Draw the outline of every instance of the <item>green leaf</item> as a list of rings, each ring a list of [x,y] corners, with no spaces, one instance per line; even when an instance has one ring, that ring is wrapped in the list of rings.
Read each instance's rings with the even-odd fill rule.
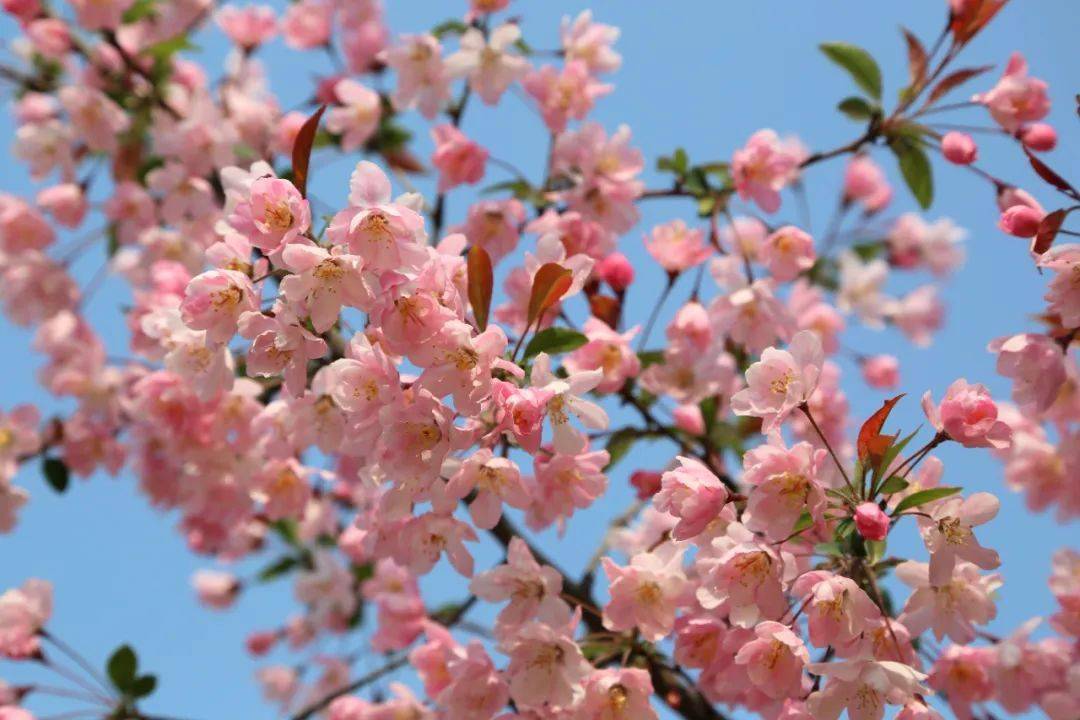
[[[586,336],[576,331],[560,327],[550,327],[536,334],[527,345],[524,355],[524,359],[529,359],[543,352],[554,354],[573,351],[589,342]]]
[[[151,695],[157,687],[157,678],[153,675],[143,675],[136,678],[132,683],[129,691],[131,696],[136,699],[145,697]]]
[[[882,94],[882,84],[881,71],[873,57],[866,50],[854,45],[840,42],[822,43],[819,47],[828,58],[848,72],[860,87],[875,99],[880,99]]]
[[[686,174],[689,166],[689,160],[686,151],[680,147],[675,150],[672,156],[663,156],[657,159],[657,170],[663,172],[672,172],[680,178]]]
[[[866,541],[867,559],[871,564],[876,563],[883,558],[886,547],[886,541]]]
[[[110,679],[116,688],[122,692],[126,693],[131,689],[135,679],[137,667],[137,658],[135,652],[130,646],[125,644],[113,652],[107,662],[107,672]]]
[[[605,448],[609,455],[609,460],[604,470],[606,470],[614,465],[628,453],[638,438],[638,432],[632,428],[624,428],[613,433],[609,438]]]
[[[70,474],[69,470],[64,462],[58,458],[52,457],[48,457],[43,460],[42,467],[43,473],[46,481],[53,490],[60,494],[64,493],[68,488],[70,481]]]
[[[906,138],[898,138],[890,143],[890,148],[897,157],[901,174],[916,200],[923,209],[927,209],[932,204],[934,191],[931,165],[924,150],[916,142]]]
[[[874,113],[874,109],[872,105],[862,97],[852,96],[841,101],[837,106],[839,111],[849,118],[856,120],[865,120],[870,118]]]
[[[909,482],[898,476],[891,476],[884,481],[879,489],[880,494],[889,495],[899,492],[909,487]]]
[[[793,527],[790,535],[796,535],[811,527],[814,523],[813,519],[809,512],[804,511],[800,516]]]
[[[961,491],[961,487],[938,487],[916,492],[903,499],[896,507],[893,513],[894,517],[906,510],[918,507],[927,503],[948,497],[956,494]]]
[[[156,0],[137,0],[122,14],[122,24],[131,24],[143,19],[148,18],[156,14]]]
[[[639,360],[643,369],[651,365],[662,362],[664,359],[664,352],[661,350],[651,350],[647,351],[642,351],[638,353]]]
[[[177,53],[184,50],[197,50],[198,46],[194,45],[190,40],[187,35],[181,34],[154,44],[142,51],[142,54],[148,55],[156,60],[162,61],[167,60]]]
[[[257,576],[258,582],[268,582],[282,576],[297,566],[298,562],[294,556],[284,556],[271,563],[258,572]]]
[[[833,542],[815,544],[814,552],[819,554],[837,556],[843,555],[843,551],[837,543]]]
[[[432,35],[439,39],[452,34],[461,35],[467,31],[469,26],[460,20],[452,19],[443,22],[436,26],[431,31]]]

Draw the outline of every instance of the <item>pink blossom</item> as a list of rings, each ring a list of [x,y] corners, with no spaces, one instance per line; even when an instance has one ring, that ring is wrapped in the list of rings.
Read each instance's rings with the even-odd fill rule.
[[[974,162],[978,156],[978,148],[973,139],[966,133],[953,131],[945,134],[941,141],[942,153],[947,160],[957,165],[968,165]]]
[[[1022,124],[1040,120],[1046,116],[1050,108],[1050,102],[1047,96],[1047,85],[1044,81],[1028,76],[1028,64],[1019,52],[1014,52],[1010,57],[1004,73],[997,85],[987,92],[973,96],[972,101],[985,105],[994,119],[1007,131],[1016,132]]]
[[[452,188],[464,184],[476,184],[483,178],[486,164],[489,155],[487,150],[467,137],[454,126],[445,123],[432,128],[431,134],[436,146],[431,162],[439,171],[438,192],[443,193]]]
[[[982,576],[973,564],[959,561],[947,582],[931,586],[928,564],[906,561],[896,568],[896,577],[914,590],[898,619],[912,634],[919,635],[931,628],[938,642],[948,635],[956,643],[967,644],[976,638],[975,625],[985,625],[997,615],[993,594],[1003,584],[998,574]]]
[[[467,647],[462,655],[451,659],[448,665],[451,681],[438,695],[437,700],[446,717],[452,720],[483,720],[493,717],[507,702],[509,695],[507,684],[496,670],[490,658],[479,641],[473,640]]]
[[[603,472],[609,461],[610,457],[607,451],[593,451],[583,448],[572,454],[557,453],[549,456],[541,454],[534,456],[535,479],[536,483],[533,493],[534,501],[528,511],[526,518],[531,528],[538,529],[557,522],[562,529],[565,521],[575,510],[588,507],[607,490],[608,481]]]
[[[471,577],[473,573],[473,559],[463,541],[477,541],[477,535],[471,526],[455,518],[434,513],[427,513],[410,519],[402,529],[399,540],[398,553],[399,559],[415,574],[422,575],[430,572],[444,552],[454,569],[465,577]]]
[[[303,0],[289,6],[284,12],[281,22],[281,30],[287,45],[293,48],[301,50],[315,48],[326,44],[331,38],[333,27],[334,5],[326,0]]]
[[[240,582],[230,573],[205,570],[200,570],[193,575],[192,583],[197,593],[200,603],[212,609],[222,610],[231,607],[240,590]]]
[[[76,183],[64,183],[46,188],[39,192],[36,198],[37,203],[54,217],[58,223],[66,227],[73,228],[81,224],[88,208],[88,203],[82,188]]]
[[[860,366],[864,380],[872,387],[879,389],[893,389],[899,384],[899,362],[893,355],[876,355],[862,359]]]
[[[854,521],[857,531],[864,539],[872,541],[884,541],[887,537],[890,525],[890,519],[877,504],[872,502],[862,502],[856,508],[854,514]]]
[[[647,641],[655,642],[671,633],[675,619],[675,611],[687,583],[681,564],[683,552],[668,542],[654,551],[635,555],[627,566],[619,566],[609,558],[603,558],[603,568],[610,584],[611,601],[604,607],[603,621],[606,628],[616,632],[637,629]]]
[[[973,532],[973,528],[990,521],[996,516],[1000,506],[998,499],[989,493],[978,492],[963,500],[957,497],[948,498],[930,509],[928,518],[919,518],[920,531],[930,555],[929,574],[930,585],[940,588],[951,580],[957,559],[965,560],[985,570],[993,570],[1001,564],[997,552],[980,545]]]
[[[1048,303],[1048,311],[1059,315],[1063,324],[1068,327],[1080,327],[1080,283],[1074,282],[1080,267],[1080,244],[1072,243],[1053,247],[1042,256],[1038,263],[1040,268],[1047,268],[1054,272],[1054,277],[1050,280],[1048,291],[1045,297]]]
[[[603,258],[595,267],[596,274],[613,289],[618,293],[624,292],[633,282],[635,273],[632,265],[623,253],[615,252]]]
[[[530,493],[523,481],[517,465],[509,459],[495,456],[488,448],[481,448],[464,461],[459,469],[449,480],[446,487],[446,498],[455,502],[475,491],[476,495],[469,505],[470,516],[478,528],[489,529],[495,526],[502,514],[502,503],[521,509],[527,508],[531,501]]]
[[[268,666],[259,669],[256,673],[256,678],[262,686],[262,694],[267,701],[279,703],[286,708],[298,691],[300,686],[299,678],[296,669],[283,666]]]
[[[310,315],[314,329],[321,334],[334,325],[343,306],[365,308],[370,306],[371,292],[361,272],[361,261],[357,256],[346,254],[336,247],[331,252],[316,246],[295,243],[286,246],[282,254],[282,264],[295,273],[283,279],[280,285],[282,296],[295,306],[306,310],[303,314]]]
[[[239,332],[243,337],[253,340],[247,356],[246,371],[251,376],[271,377],[280,374],[284,377],[284,388],[293,396],[301,395],[307,382],[307,361],[324,356],[327,349],[326,342],[306,329],[295,315],[286,308],[279,307],[273,318],[256,312],[242,314],[239,320]]]
[[[381,100],[376,92],[353,80],[346,78],[337,82],[334,88],[334,94],[340,105],[329,110],[326,119],[326,126],[329,131],[341,135],[341,149],[346,152],[358,149],[374,134],[381,116]]]
[[[636,353],[631,349],[630,343],[639,330],[636,326],[623,334],[613,330],[604,322],[591,316],[585,323],[583,329],[588,342],[567,356],[563,364],[570,373],[600,369],[603,373],[603,379],[596,387],[596,391],[602,393],[617,392],[628,380],[637,376],[640,371],[640,361]]]
[[[507,23],[496,27],[487,38],[477,28],[470,28],[461,36],[458,51],[446,59],[446,71],[453,77],[467,77],[470,86],[485,104],[494,105],[513,82],[520,79],[529,69],[528,60],[509,51],[521,37],[521,31],[516,24]]]
[[[991,675],[995,661],[993,649],[984,647],[969,647],[949,645],[938,657],[931,668],[927,682],[930,687],[946,696],[951,708],[958,718],[967,719],[973,718],[970,705],[987,701],[993,697],[995,688]]]
[[[1057,144],[1057,134],[1055,129],[1051,125],[1044,123],[1034,123],[1023,128],[1020,132],[1020,137],[1025,146],[1036,152],[1047,152],[1053,150]]]
[[[117,136],[129,128],[131,121],[126,112],[110,98],[100,91],[93,88],[82,86],[66,86],[59,91],[58,96],[62,105],[67,112],[72,125],[79,137],[92,149],[112,153],[118,146]]]
[[[980,384],[970,385],[963,379],[958,379],[951,384],[939,405],[935,408],[929,391],[923,396],[922,407],[928,419],[935,428],[966,447],[992,447],[1000,449],[1009,446],[1012,429],[998,418],[998,408],[985,386]]]
[[[709,610],[725,605],[729,621],[737,627],[751,628],[761,620],[778,619],[787,608],[783,589],[794,571],[793,560],[786,552],[782,554],[770,546],[758,543],[750,532],[737,523],[732,523],[727,530],[727,535],[714,539],[712,544],[715,557],[700,558],[696,561],[701,569],[702,582],[695,592],[701,606]]]
[[[273,10],[270,6],[256,5],[240,7],[230,5],[219,9],[215,15],[216,22],[234,44],[248,53],[277,34],[277,21]]]
[[[826,499],[819,475],[827,452],[823,449],[816,449],[804,442],[787,449],[775,434],[768,442],[746,452],[743,458],[744,471],[742,481],[750,486],[746,510],[749,517],[743,520],[749,529],[764,533],[771,541],[782,541],[790,536],[803,513],[808,513],[815,522],[821,520],[826,506]]]
[[[135,0],[70,0],[76,12],[78,25],[87,30],[114,30],[120,25],[123,14],[134,4]]]
[[[592,76],[586,63],[569,59],[560,71],[551,65],[546,65],[525,75],[521,81],[526,92],[535,99],[547,127],[553,134],[565,131],[569,119],[582,120],[588,115],[597,99],[611,92],[614,86],[599,83]]]
[[[1025,333],[1007,337],[999,338],[991,342],[987,349],[998,354],[997,369],[1000,374],[1013,380],[1012,398],[1019,405],[1036,413],[1044,412],[1055,402],[1066,379],[1064,358],[1060,345],[1044,334]]]
[[[916,213],[904,213],[893,225],[888,233],[889,261],[892,266],[910,269],[925,266],[937,276],[944,276],[956,269],[964,261],[964,252],[960,244],[966,233],[946,217],[929,224]]]
[[[657,720],[658,715],[649,702],[654,690],[648,671],[640,668],[606,668],[593,671],[586,679],[584,685],[584,697],[574,711],[573,720],[613,720],[617,718],[632,718],[636,720]]]
[[[38,633],[49,619],[52,613],[52,586],[49,582],[38,579],[29,579],[19,588],[9,589],[0,596],[0,654],[10,659],[17,660],[30,657],[38,651],[39,647]]]
[[[768,236],[760,248],[759,260],[768,268],[771,275],[778,281],[784,282],[793,280],[814,265],[815,255],[813,240],[809,234],[794,226],[788,225],[780,228]]]
[[[669,273],[678,274],[701,263],[711,255],[713,249],[705,243],[704,232],[700,229],[691,229],[680,219],[663,225],[657,225],[645,239],[645,246],[650,255]]]
[[[257,247],[265,251],[276,251],[283,245],[296,242],[297,238],[307,231],[310,225],[311,213],[307,202],[290,181],[272,177],[259,177],[250,183],[247,196],[236,205],[228,219],[230,225]]]
[[[13,530],[17,522],[17,514],[28,501],[30,496],[25,489],[12,485],[6,478],[0,481],[0,534],[6,534]]]
[[[892,190],[882,170],[867,154],[856,154],[848,163],[845,169],[844,180],[844,199],[848,202],[856,201],[861,203],[868,213],[875,213],[885,208],[892,199]]]
[[[669,513],[679,519],[672,532],[672,536],[678,540],[691,539],[705,531],[714,521],[718,521],[730,495],[727,489],[715,475],[698,460],[680,456],[676,458],[680,466],[664,473],[661,479],[660,491],[653,496],[653,503],[658,510]]]
[[[757,638],[743,646],[735,656],[735,663],[746,666],[750,680],[769,697],[780,699],[799,696],[803,690],[803,668],[809,661],[809,653],[800,637],[793,630],[778,622],[767,621],[759,623],[754,629]]]
[[[930,692],[921,682],[927,677],[905,664],[889,661],[879,661],[867,659],[854,659],[834,662],[811,663],[807,667],[812,673],[825,675],[828,679],[824,690],[813,692],[807,699],[807,708],[816,720],[836,720],[846,707],[850,720],[882,720],[885,704],[905,705],[917,695]]]
[[[748,415],[763,418],[762,430],[767,432],[778,426],[796,407],[806,402],[816,388],[823,363],[823,354],[820,341],[813,332],[801,331],[791,339],[790,350],[764,349],[760,361],[753,363],[746,373],[747,388],[736,393],[731,399],[732,410],[738,415]]]
[[[533,385],[550,395],[546,409],[551,423],[554,448],[562,454],[578,452],[586,442],[586,438],[569,424],[570,415],[576,416],[588,429],[605,430],[609,421],[607,414],[600,406],[581,397],[587,392],[596,388],[603,379],[603,373],[600,369],[571,371],[564,380],[552,374],[550,356],[543,352],[538,354],[533,363],[531,380]]]
[[[405,35],[400,38],[400,44],[385,51],[383,55],[387,65],[396,71],[397,85],[391,97],[395,108],[403,110],[417,105],[424,118],[433,119],[450,97],[449,78],[441,55],[442,49],[438,40],[429,35]]]
[[[1039,210],[1025,205],[1015,205],[1004,210],[1001,214],[998,225],[1004,232],[1017,237],[1026,238],[1034,237],[1037,233],[1041,222],[1044,216]]]
[[[569,17],[564,17],[559,33],[567,59],[581,61],[587,64],[591,73],[595,74],[618,71],[623,59],[611,47],[619,37],[619,28],[592,21],[592,10],[583,10],[572,22]]]
[[[211,270],[192,279],[188,285],[181,307],[184,322],[193,329],[207,331],[207,337],[214,342],[223,343],[229,341],[237,331],[239,317],[246,312],[255,312],[259,307],[253,286],[247,275],[233,270]]]
[[[924,347],[930,344],[933,332],[942,326],[944,319],[944,307],[938,297],[938,288],[933,285],[925,285],[915,289],[899,300],[891,303],[887,306],[887,313],[891,321],[917,346]]]
[[[731,164],[736,191],[743,200],[754,200],[763,211],[771,213],[780,208],[780,191],[797,177],[801,160],[800,153],[790,146],[785,146],[773,130],[765,129],[752,134],[745,147],[735,152]]]
[[[525,542],[516,537],[511,539],[508,546],[506,563],[477,575],[470,581],[469,590],[488,602],[496,603],[510,600],[496,617],[496,632],[499,637],[511,637],[516,629],[530,620],[537,619],[553,626],[566,623],[570,616],[569,606],[561,599],[562,575],[552,567],[538,564]]]
[[[515,199],[480,201],[469,206],[464,224],[454,230],[465,234],[471,244],[481,247],[489,253],[494,264],[515,249],[520,237],[520,225],[525,221],[525,207]]]
[[[809,636],[812,643],[819,647],[833,646],[842,647],[852,645],[880,616],[880,611],[867,594],[852,579],[824,571],[815,571],[803,575],[796,581],[792,589],[795,596],[805,599]]]
[[[509,682],[511,698],[521,707],[538,709],[548,706],[568,706],[582,694],[582,681],[594,670],[570,635],[580,616],[580,610],[566,625],[550,626],[538,621],[528,622],[504,643],[504,652],[511,658],[506,671]]]

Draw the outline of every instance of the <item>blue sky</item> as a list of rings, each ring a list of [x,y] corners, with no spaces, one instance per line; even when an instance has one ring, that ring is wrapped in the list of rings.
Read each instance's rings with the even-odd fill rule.
[[[651,187],[666,182],[652,171],[654,158],[682,145],[694,160],[726,159],[758,127],[798,134],[811,149],[827,149],[851,140],[860,129],[836,113],[835,103],[850,93],[849,79],[815,50],[821,40],[850,40],[871,49],[885,71],[886,97],[892,97],[906,78],[906,61],[898,27],[902,23],[930,41],[943,21],[945,2],[871,3],[848,0],[830,2],[668,3],[554,0],[513,3],[531,46],[554,48],[559,17],[591,6],[597,19],[622,27],[623,68],[613,77],[617,91],[599,102],[593,118],[611,129],[625,121],[647,157],[646,181]],[[160,688],[149,707],[163,714],[202,719],[274,717],[272,709],[260,701],[242,641],[249,630],[275,626],[296,607],[284,583],[245,594],[230,613],[211,613],[198,607],[188,584],[192,570],[209,565],[190,555],[175,530],[176,518],[151,509],[137,493],[130,473],[76,482],[64,497],[53,495],[31,465],[16,480],[34,494],[15,534],[0,537],[0,588],[36,575],[55,582],[57,605],[52,630],[99,663],[122,641],[135,645],[145,669],[161,675]],[[916,398],[930,388],[938,397],[957,376],[988,384],[996,396],[1006,396],[1009,386],[996,376],[985,344],[997,335],[1030,329],[1045,283],[1027,259],[1024,243],[998,232],[991,190],[971,174],[938,164],[936,200],[927,217],[949,216],[968,230],[968,263],[944,290],[949,325],[929,350],[916,350],[895,332],[850,331],[845,342],[856,349],[892,352],[902,358],[904,401],[893,422],[910,429],[923,421]],[[980,536],[1003,556],[1000,614],[990,629],[1005,634],[1029,616],[1052,612],[1053,601],[1045,585],[1052,550],[1075,542],[1075,528],[1026,512],[1020,497],[1003,489],[1001,466],[986,453],[945,447],[940,454],[946,465],[946,483],[1000,493],[1003,512]],[[1076,175],[1080,139],[1072,104],[1080,52],[1071,34],[1079,17],[1073,0],[1040,0],[1012,4],[964,55],[963,64],[1004,63],[1011,50],[1023,50],[1035,74],[1049,81],[1055,105],[1050,118],[1063,136],[1053,164]],[[511,95],[496,109],[472,104],[462,125],[466,133],[484,142],[494,154],[538,178],[546,148],[546,130],[520,99]],[[591,512],[572,521],[564,539],[542,538],[571,571],[582,567],[603,531],[602,519],[622,510],[631,496],[625,478],[632,465],[660,468],[672,450],[659,444],[639,448],[612,473],[610,495]],[[0,361],[5,380],[0,405],[35,402],[50,412],[66,409],[39,390],[33,377],[41,359],[29,353],[29,334],[0,318],[0,340],[11,349]],[[642,250],[641,235],[651,224],[694,215],[688,205],[666,200],[648,205],[639,226],[619,246],[639,267],[639,284],[631,294],[631,312],[641,316],[649,308],[662,277]],[[273,86],[290,109],[309,95],[312,75],[330,70],[324,56],[300,59],[277,41],[264,56]],[[445,8],[465,3],[387,0],[389,21],[394,32],[420,32],[447,18]],[[117,307],[127,296],[111,282],[93,297],[86,312],[119,356],[125,354]],[[1013,144],[993,138],[981,143],[981,163],[1020,185],[1038,186]],[[808,177],[814,227],[819,232],[833,207],[841,162],[816,167]],[[355,159],[327,163],[316,157],[312,193],[335,207],[345,199],[345,179]],[[868,416],[884,398],[848,371],[845,384],[855,418]],[[435,597],[460,597],[465,591],[460,579],[442,568],[424,581]],[[0,180],[0,191],[29,195],[34,188],[19,165],[7,164]],[[220,67],[225,47],[213,28],[197,39],[210,68]],[[473,193],[465,190],[451,197],[448,219],[460,220]],[[88,254],[75,266],[84,283],[101,263],[101,254]],[[896,548],[923,557],[909,533],[900,533]],[[491,547],[477,550],[478,567],[488,567],[499,557]],[[895,214],[915,206],[900,186],[892,209]],[[15,34],[12,22],[0,19],[0,37],[6,46]],[[13,125],[0,116],[0,137],[12,138]],[[418,147],[425,156],[431,147],[425,130],[418,136]],[[986,124],[982,114],[971,113],[963,121]],[[489,169],[488,182],[505,179],[497,168]],[[880,157],[894,180],[892,158]],[[78,236],[101,225],[92,218]]]

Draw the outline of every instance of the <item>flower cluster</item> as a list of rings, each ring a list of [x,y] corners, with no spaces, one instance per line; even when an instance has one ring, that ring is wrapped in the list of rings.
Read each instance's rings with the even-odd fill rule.
[[[189,550],[216,565],[192,578],[200,602],[221,611],[261,584],[286,576],[302,611],[248,637],[252,657],[318,647],[324,637],[356,635],[388,664],[355,680],[353,655],[316,653],[307,664],[265,664],[256,674],[267,700],[293,719],[650,720],[664,707],[689,720],[720,719],[722,704],[779,720],[880,720],[890,705],[902,720],[979,716],[987,702],[1017,714],[1037,706],[1054,720],[1080,717],[1080,556],[1068,549],[1054,555],[1052,634],[1033,640],[1037,619],[1003,639],[984,629],[996,617],[1000,557],[988,544],[999,499],[950,484],[936,450],[945,443],[996,456],[1033,511],[1053,507],[1061,522],[1080,516],[1080,244],[1056,242],[1080,193],[1036,154],[1054,149],[1047,88],[1016,53],[995,86],[954,107],[938,101],[983,70],[955,70],[953,60],[1002,7],[1001,0],[951,0],[943,38],[929,50],[907,31],[911,78],[893,109],[882,106],[880,69],[867,51],[841,42],[821,46],[863,91],[840,106],[866,127],[853,142],[822,152],[763,128],[724,159],[694,163],[681,147],[657,162],[666,184],[650,189],[629,127],[606,128],[591,117],[621,65],[617,31],[586,12],[563,21],[556,51],[534,50],[505,0],[476,0],[438,28],[399,35],[389,30],[379,0],[299,0],[283,12],[190,0],[72,0],[71,13],[34,0],[3,0],[24,33],[17,48],[24,65],[3,74],[17,85],[15,153],[43,187],[33,199],[0,194],[0,303],[9,322],[33,329],[42,386],[71,411],[48,419],[27,404],[0,413],[0,534],[14,530],[29,496],[15,474],[35,458],[58,493],[75,477],[130,471],[150,504],[173,515]],[[1011,403],[966,378],[922,399],[929,437],[884,432],[898,395],[853,431],[843,363],[861,370],[860,393],[901,386],[899,360],[848,348],[847,326],[887,329],[926,347],[945,321],[937,283],[964,263],[963,232],[950,220],[886,214],[895,198],[877,148],[893,152],[918,203],[931,204],[931,152],[990,181],[1005,232],[1031,241],[1020,253],[1048,275],[1044,326],[989,341],[1000,374],[1012,382]],[[515,92],[525,99],[551,142],[540,178],[532,179],[466,132],[462,118]],[[52,611],[52,585],[34,578],[0,596],[0,658],[52,668],[51,657],[72,651],[45,629]],[[1030,193],[977,167],[978,147],[969,135],[936,127],[930,111],[983,111],[1066,204],[1048,212]],[[590,560],[547,556],[536,535],[597,517],[622,489],[616,465],[643,439],[665,444],[630,475],[636,497]],[[127,349],[110,348],[82,310],[94,287],[71,272],[71,260],[96,246],[111,277],[129,287]],[[280,37],[290,53],[325,52],[335,67],[317,82],[308,112],[284,111],[258,58]],[[100,716],[151,720],[136,707],[156,686],[125,645],[110,657]],[[834,220],[817,232],[808,219],[778,221],[823,161],[844,158]],[[186,56],[188,36],[211,19],[233,48],[220,79]],[[310,192],[314,154],[363,155],[330,205]],[[0,720],[32,720],[33,698],[50,686],[0,684]],[[694,211],[639,230],[640,205],[662,197],[683,200]],[[513,176],[458,212],[450,225],[452,193],[500,171]],[[413,112],[430,122],[431,157],[424,157],[401,119]],[[67,245],[62,237],[100,209],[107,231]],[[924,548],[911,558],[891,554],[890,540],[905,527],[918,534]],[[421,590],[421,580],[443,563],[455,578],[442,595]],[[500,547],[501,562],[479,568],[475,552],[484,541]],[[430,165],[437,176],[428,198],[409,179]],[[652,310],[641,323],[632,317],[636,296]],[[417,683],[383,682],[408,666]],[[661,308],[681,296],[656,339]]]

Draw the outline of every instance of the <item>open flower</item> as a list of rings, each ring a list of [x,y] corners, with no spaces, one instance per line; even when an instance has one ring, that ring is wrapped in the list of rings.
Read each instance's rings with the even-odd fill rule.
[[[788,351],[766,347],[759,361],[752,364],[746,373],[747,387],[731,397],[731,409],[738,415],[748,415],[763,418],[762,429],[766,433],[777,427],[794,409],[808,400],[816,388],[824,360],[821,342],[813,331],[801,331],[792,338]]]
[[[999,499],[988,493],[980,492],[963,499],[956,497],[946,499],[931,509],[929,518],[919,517],[920,530],[925,544],[931,555],[929,566],[929,581],[932,586],[940,587],[950,582],[957,559],[966,560],[985,570],[991,570],[1000,566],[1000,559],[997,552],[979,545],[972,528],[990,521],[997,515],[1000,505]]]

